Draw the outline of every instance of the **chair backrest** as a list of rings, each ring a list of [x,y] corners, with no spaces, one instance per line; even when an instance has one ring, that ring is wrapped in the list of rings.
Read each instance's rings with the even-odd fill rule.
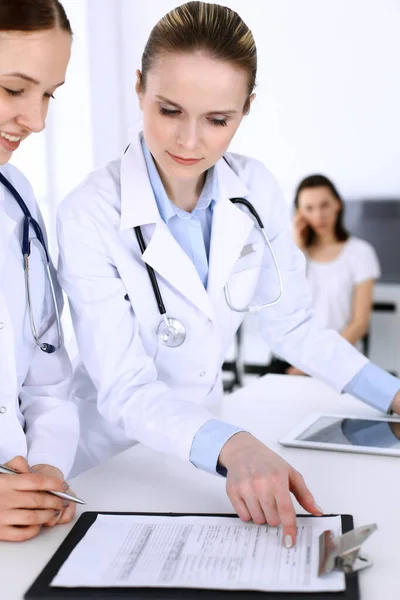
[[[397,311],[397,305],[393,302],[374,302],[372,306],[372,312],[376,312],[376,313],[380,312],[393,313]],[[365,356],[369,357],[370,341],[370,335],[369,330],[361,340],[362,351]]]

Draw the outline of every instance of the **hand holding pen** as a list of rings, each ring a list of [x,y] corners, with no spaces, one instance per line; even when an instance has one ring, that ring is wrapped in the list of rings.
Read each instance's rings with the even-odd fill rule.
[[[24,458],[17,457],[5,465],[0,467],[0,471],[4,476],[0,475],[0,540],[20,541],[34,537],[39,532],[42,525],[52,526],[59,522],[68,522],[74,517],[76,503],[85,503],[71,494],[66,493],[67,484],[57,477],[51,476],[45,472],[32,473],[28,464]]]

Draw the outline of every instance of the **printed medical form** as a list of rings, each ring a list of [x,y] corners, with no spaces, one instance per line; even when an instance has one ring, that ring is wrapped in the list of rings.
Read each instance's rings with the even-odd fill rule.
[[[280,526],[275,528],[243,522],[233,517],[133,515],[99,515],[96,520],[65,562],[52,582],[51,586],[70,587],[150,587],[175,588],[180,587],[237,590],[280,591],[340,591],[345,589],[345,579],[342,572],[337,571],[319,578],[317,574],[318,566],[318,537],[324,531],[331,528],[336,536],[341,534],[341,516],[318,518],[297,517],[297,544],[290,550],[285,549],[282,542],[282,531]]]

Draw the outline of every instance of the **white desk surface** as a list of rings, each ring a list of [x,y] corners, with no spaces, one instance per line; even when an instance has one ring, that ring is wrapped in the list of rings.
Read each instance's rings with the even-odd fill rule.
[[[399,458],[287,448],[282,447],[275,441],[311,412],[329,412],[365,416],[379,413],[349,396],[340,396],[320,382],[307,378],[268,375],[230,396],[224,398],[222,414],[224,419],[247,429],[280,454],[302,473],[316,500],[326,513],[349,513],[354,515],[355,526],[377,522],[378,529],[365,544],[365,551],[373,560],[374,566],[360,574],[361,600],[398,600],[400,596],[399,579],[400,500]],[[224,479],[201,472],[188,463],[156,452],[140,445],[136,446],[72,480],[71,486],[77,494],[88,502],[84,510],[113,511],[198,512],[210,513],[233,512],[226,494]],[[20,600],[73,525],[69,524],[42,531],[36,539],[21,544],[0,542],[0,597],[5,600]]]

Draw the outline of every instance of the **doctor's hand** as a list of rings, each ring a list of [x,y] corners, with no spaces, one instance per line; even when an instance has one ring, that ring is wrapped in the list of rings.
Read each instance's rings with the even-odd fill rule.
[[[39,532],[42,525],[61,515],[64,509],[63,500],[53,495],[44,492],[49,490],[64,491],[63,482],[59,478],[42,474],[37,474],[32,472],[25,458],[17,456],[5,465],[19,472],[18,475],[10,474],[0,474],[0,540],[15,541],[23,541],[35,537]]]
[[[62,524],[70,522],[74,518],[76,511],[76,504],[63,499],[63,509],[59,514],[55,515],[47,522],[42,524],[48,527],[51,527],[57,524]],[[63,491],[71,495],[75,496],[74,492],[68,487],[67,489],[67,484],[64,479],[63,473],[55,467],[50,465],[43,464],[39,465],[32,466],[32,471],[45,475],[58,478],[64,485]]]
[[[302,506],[309,512],[316,516],[324,514],[318,507],[302,476],[292,467],[278,455],[249,433],[239,432],[230,438],[223,447],[219,456],[219,464],[227,469],[227,479],[226,488],[228,496],[239,517],[244,521],[252,521],[257,524],[267,523],[272,527],[282,524],[284,545],[289,549],[296,541],[296,515],[290,494],[291,491]]]

